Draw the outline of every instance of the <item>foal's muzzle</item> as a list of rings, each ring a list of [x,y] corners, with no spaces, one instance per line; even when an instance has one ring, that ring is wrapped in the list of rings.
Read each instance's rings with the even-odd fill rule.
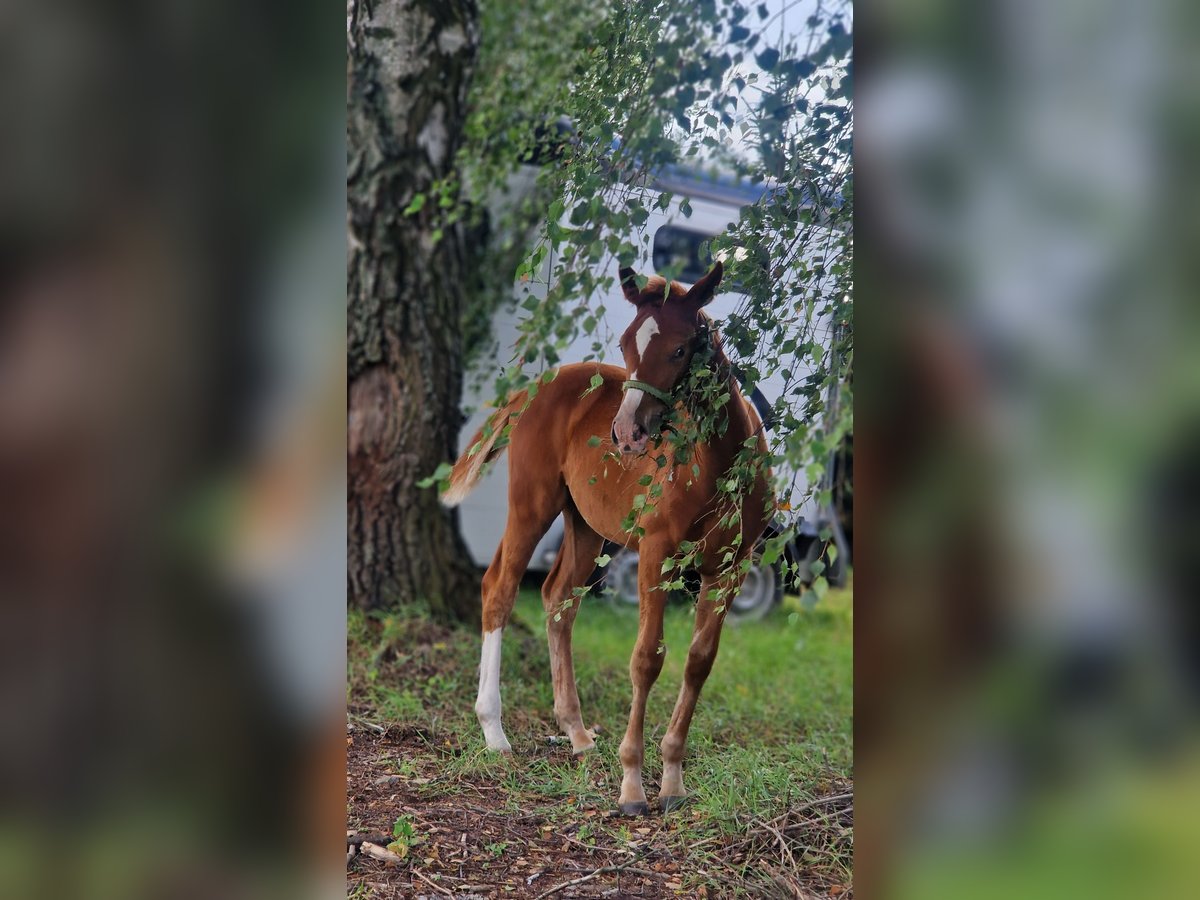
[[[659,388],[641,381],[628,380],[622,384],[624,396],[612,424],[611,434],[615,445],[622,454],[631,455],[644,453],[651,436],[658,433],[665,413],[672,403],[671,397]]]
[[[611,435],[613,443],[623,454],[637,454],[645,451],[649,432],[640,424],[634,421],[632,428],[624,437],[618,435],[617,427],[614,420]]]

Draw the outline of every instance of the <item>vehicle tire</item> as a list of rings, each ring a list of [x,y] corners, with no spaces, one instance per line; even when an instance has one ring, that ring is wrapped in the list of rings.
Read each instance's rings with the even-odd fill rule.
[[[638,555],[635,551],[618,547],[611,550],[611,560],[603,570],[603,581],[602,594],[617,604],[636,608],[639,603],[638,574]]]
[[[763,564],[756,558],[755,563],[747,573],[740,590],[731,603],[727,615],[727,620],[735,622],[756,621],[762,619],[781,602],[784,592],[783,575],[777,564]]]
[[[752,566],[743,582],[742,589],[730,604],[727,619],[735,622],[759,620],[764,617],[781,601],[783,594],[783,576],[777,565],[760,565]],[[639,604],[638,581],[638,554],[634,551],[622,548],[614,552],[605,572],[603,593],[614,602],[623,606],[635,607]]]

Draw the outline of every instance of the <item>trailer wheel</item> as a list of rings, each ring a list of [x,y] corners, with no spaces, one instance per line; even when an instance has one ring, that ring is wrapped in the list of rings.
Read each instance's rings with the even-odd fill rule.
[[[617,548],[612,554],[611,560],[604,571],[604,594],[616,603],[636,607],[639,603],[638,574],[638,554],[634,551],[624,548]]]
[[[763,618],[781,601],[783,594],[783,578],[779,566],[759,564],[751,567],[743,582],[742,589],[730,604],[726,617],[731,621],[751,621]],[[635,607],[639,604],[638,581],[638,554],[631,550],[620,547],[613,555],[605,571],[603,593],[615,603]],[[697,588],[697,584],[693,589],[693,598]]]

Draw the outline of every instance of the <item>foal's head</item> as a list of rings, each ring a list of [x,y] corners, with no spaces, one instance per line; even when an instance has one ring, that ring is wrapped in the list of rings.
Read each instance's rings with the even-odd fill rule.
[[[635,318],[619,340],[629,377],[624,386],[624,397],[612,425],[613,443],[625,454],[643,454],[651,436],[658,432],[664,415],[675,402],[673,393],[687,372],[694,353],[708,342],[707,322],[699,310],[711,300],[723,274],[722,263],[718,263],[687,292],[676,281],[669,284],[661,277],[651,277],[643,290],[638,288],[635,273],[631,268],[622,268],[619,273],[625,297],[639,309]]]

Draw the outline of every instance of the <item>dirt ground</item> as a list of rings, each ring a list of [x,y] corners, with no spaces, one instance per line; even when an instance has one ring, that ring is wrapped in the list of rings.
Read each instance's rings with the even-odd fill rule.
[[[796,857],[815,842],[806,828],[845,830],[853,814],[848,783],[830,783],[827,796],[808,806],[824,808],[815,819],[798,810],[795,821],[777,819],[759,834],[752,825],[744,834],[714,835],[699,841],[685,810],[668,817],[619,818],[612,809],[567,803],[561,814],[548,809],[523,815],[504,809],[513,789],[493,781],[455,779],[451,793],[438,788],[437,756],[456,752],[452,738],[397,726],[386,728],[362,720],[355,724],[353,717],[347,732],[349,821],[358,826],[348,832],[348,896],[388,898],[602,898],[650,898],[748,896],[850,898],[853,892],[816,869],[796,880]],[[385,847],[395,839],[391,826],[401,817],[412,823],[413,837],[401,860],[382,861],[363,853],[363,842]],[[542,754],[562,754],[568,751],[547,745]],[[406,760],[403,774],[394,774],[396,759]]]

